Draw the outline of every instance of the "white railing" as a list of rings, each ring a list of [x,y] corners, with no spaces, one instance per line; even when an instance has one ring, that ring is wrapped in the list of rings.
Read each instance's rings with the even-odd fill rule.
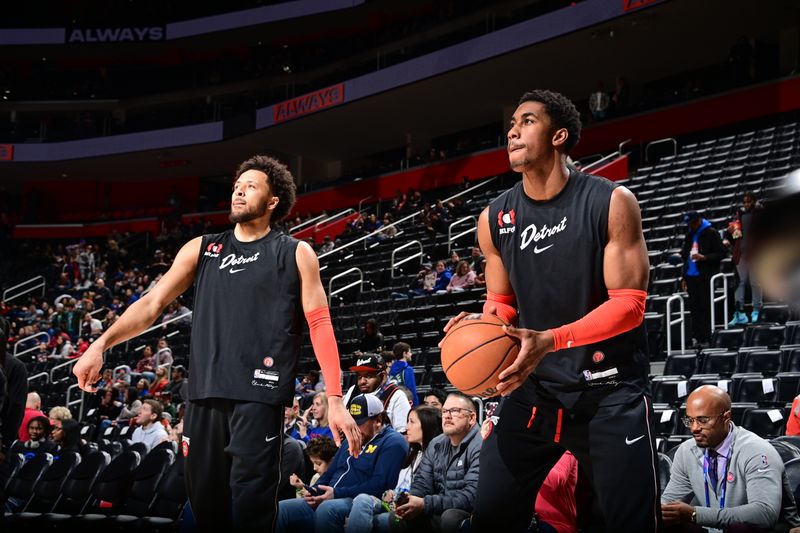
[[[59,364],[50,369],[49,376],[51,384],[57,381],[54,376],[56,370],[63,368],[71,367],[73,365],[80,359],[78,357],[73,359],[69,360]],[[68,369],[66,377],[64,378],[69,378],[71,375]]]
[[[358,285],[360,292],[362,288],[364,278],[363,271],[359,268],[353,267],[345,271],[332,277],[329,281],[328,288],[328,301],[330,307],[333,296]],[[334,291],[332,287],[335,280],[345,277],[353,273],[357,273],[359,277],[358,281],[352,282]]]
[[[47,340],[44,341],[46,344],[50,342],[51,336],[46,332],[40,332],[19,340],[15,342],[12,353],[16,357],[20,356],[38,349],[38,343],[34,344],[31,348],[26,349],[20,352],[18,351],[18,347],[23,343],[29,340],[39,337],[43,337]]]
[[[41,289],[41,296],[45,296],[45,280],[43,276],[39,275],[29,279],[17,285],[7,288],[9,289],[4,290],[2,299],[6,302],[10,301],[25,295],[38,289]]]
[[[394,278],[400,277],[399,275],[395,275],[396,268],[416,258],[421,258],[423,255],[423,246],[421,242],[416,239],[394,249],[391,254],[391,277]],[[396,254],[400,251],[417,245],[419,251],[399,261],[396,261]]]
[[[711,277],[709,287],[710,287],[711,323],[711,331],[712,335],[716,326],[716,303],[722,301],[723,303],[723,320],[722,325],[724,329],[728,329],[728,317],[729,313],[728,304],[728,277],[734,275],[732,274],[718,273]],[[720,296],[716,296],[716,281],[722,278],[722,293]]]
[[[85,392],[81,389],[77,383],[76,383],[67,387],[66,396],[66,404],[68,408],[77,405],[79,406],[78,413],[78,420],[82,420],[85,402],[84,401]],[[79,391],[79,395],[77,399],[73,400],[71,398],[72,394],[75,390]]]
[[[309,219],[304,221],[297,225],[292,227],[289,231],[290,235],[312,224],[314,224],[326,216],[321,214]]]
[[[649,151],[651,147],[656,146],[661,144],[670,143],[673,145],[673,156],[677,154],[677,140],[673,138],[664,138],[648,143],[645,148],[645,161],[648,162],[650,161],[649,156]]]
[[[680,324],[680,351],[682,352],[686,349],[685,318],[685,304],[683,298],[680,294],[674,294],[667,299],[666,304],[666,322],[667,330],[666,334],[667,338],[667,352],[672,351],[672,326],[676,324]],[[676,301],[679,303],[679,317],[675,319],[672,319],[672,303]]]
[[[466,216],[450,224],[448,228],[448,253],[452,251],[451,244],[458,239],[471,233],[475,233],[477,229],[477,219],[473,216]],[[466,230],[459,233],[454,236],[453,235],[454,228],[464,225],[468,223],[470,227]]]
[[[49,375],[47,372],[41,372],[39,373],[34,375],[27,378],[28,383],[37,380],[41,378],[45,378],[45,382],[48,383],[50,382]]]
[[[396,226],[409,220],[413,219],[422,213],[422,210],[418,210],[390,224],[385,225],[369,234],[362,236],[319,256],[318,259],[321,260],[325,258],[364,241],[382,232],[387,228]],[[497,177],[493,177],[442,200],[445,203],[468,193],[472,193],[476,190],[483,187],[497,179]]]

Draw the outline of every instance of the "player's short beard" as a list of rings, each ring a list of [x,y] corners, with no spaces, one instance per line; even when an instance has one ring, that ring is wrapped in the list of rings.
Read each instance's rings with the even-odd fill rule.
[[[261,206],[253,209],[246,209],[234,214],[233,207],[232,205],[231,210],[229,217],[230,222],[238,224],[248,222],[264,216],[267,212],[269,203],[265,202]]]

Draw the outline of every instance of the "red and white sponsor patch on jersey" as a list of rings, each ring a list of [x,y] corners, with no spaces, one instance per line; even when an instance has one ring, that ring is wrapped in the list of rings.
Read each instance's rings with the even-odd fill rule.
[[[605,357],[604,353],[600,351],[597,351],[593,353],[592,359],[594,363],[598,363],[602,362],[605,358]]]
[[[183,456],[186,457],[188,456],[190,444],[190,438],[183,435],[182,440],[181,447]]]

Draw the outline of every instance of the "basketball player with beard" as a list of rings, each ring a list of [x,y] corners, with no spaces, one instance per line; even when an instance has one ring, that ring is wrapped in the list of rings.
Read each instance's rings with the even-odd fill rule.
[[[267,156],[255,156],[241,163],[235,175],[230,218],[235,227],[222,233],[195,238],[182,247],[170,268],[151,291],[131,306],[82,356],[73,369],[81,389],[93,393],[103,361],[104,351],[141,333],[159,317],[168,304],[195,283],[189,388],[182,446],[188,495],[199,531],[273,531],[276,519],[284,407],[291,405],[302,337],[303,313],[308,323],[313,347],[327,386],[329,425],[338,446],[343,432],[356,456],[361,447],[360,430],[342,404],[339,358],[316,255],[310,246],[272,229],[271,225],[288,215],[295,201],[295,183],[286,166]]]
[[[542,481],[566,450],[572,451],[593,486],[598,510],[587,531],[646,532],[660,528],[656,446],[651,432],[652,406],[646,392],[649,367],[643,320],[649,269],[639,207],[632,193],[608,180],[576,171],[567,165],[567,156],[579,139],[581,126],[578,112],[567,98],[551,91],[537,90],[523,95],[511,119],[507,136],[510,167],[523,175],[521,181],[492,201],[479,217],[478,238],[486,259],[487,300],[483,312],[495,313],[518,327],[504,326],[506,333],[520,341],[520,351],[514,362],[499,375],[498,392],[504,396],[496,414],[499,421],[481,448],[479,484],[472,523],[474,531],[526,531],[532,522],[533,506]],[[446,331],[467,314],[461,313],[447,324]]]

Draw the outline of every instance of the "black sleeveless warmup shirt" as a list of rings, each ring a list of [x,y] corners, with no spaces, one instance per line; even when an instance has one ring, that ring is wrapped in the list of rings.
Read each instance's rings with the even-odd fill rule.
[[[232,230],[219,234],[203,236],[197,269],[190,352],[189,399],[221,398],[281,405],[291,405],[301,344],[302,324],[301,289],[295,254],[298,241],[274,230],[255,242],[240,242]]]
[[[608,299],[603,273],[604,249],[608,240],[608,217],[611,194],[617,185],[605,179],[571,170],[563,191],[548,201],[536,201],[527,196],[520,182],[491,202],[489,209],[489,222],[492,240],[501,257],[517,299],[520,327],[541,331],[565,325],[581,318]],[[554,352],[544,357],[525,385],[516,391],[523,396],[529,386],[558,398],[565,407],[572,407],[585,392],[595,397],[601,405],[624,403],[640,396],[645,388],[649,366],[644,328],[643,323],[632,330],[598,343]]]

